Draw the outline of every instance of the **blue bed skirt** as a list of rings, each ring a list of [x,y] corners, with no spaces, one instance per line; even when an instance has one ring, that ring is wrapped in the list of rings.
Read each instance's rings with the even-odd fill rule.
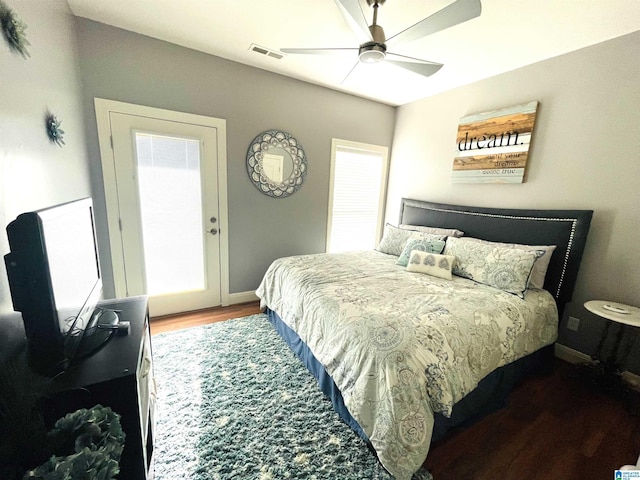
[[[434,428],[432,436],[432,443],[442,440],[448,431],[457,427],[464,427],[472,424],[480,418],[505,406],[509,392],[517,382],[534,373],[549,371],[553,361],[554,352],[552,344],[517,361],[497,369],[482,380],[476,388],[455,405],[450,419],[437,412],[434,417]],[[331,400],[334,409],[339,415],[359,436],[368,441],[365,433],[346,408],[340,391],[321,363],[314,356],[308,347],[292,329],[286,325],[274,311],[267,308],[265,312],[277,332],[317,380],[322,392]]]
[[[338,388],[321,363],[315,357],[308,347],[293,330],[284,323],[276,313],[267,308],[265,312],[277,332],[281,336],[291,349],[318,381],[321,391],[331,400],[334,410],[338,413],[342,420],[346,423],[360,436],[368,442],[368,438],[360,426],[351,415],[345,406],[342,395]]]

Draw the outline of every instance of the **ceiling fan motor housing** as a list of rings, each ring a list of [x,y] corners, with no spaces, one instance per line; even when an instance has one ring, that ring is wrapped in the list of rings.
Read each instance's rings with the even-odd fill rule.
[[[383,44],[379,44],[375,42],[369,42],[360,46],[359,51],[359,60],[364,63],[376,63],[381,61],[385,59],[386,53],[386,46]]]
[[[369,28],[373,42],[383,45],[386,41],[386,39],[384,31],[382,27],[381,26],[374,23],[374,24],[370,25]],[[385,48],[386,50],[386,45]]]
[[[362,63],[376,63],[384,60],[386,53],[386,47],[385,42],[386,40],[384,31],[382,27],[374,23],[375,24],[369,26],[369,30],[371,34],[373,41],[362,44],[359,48],[359,58]]]

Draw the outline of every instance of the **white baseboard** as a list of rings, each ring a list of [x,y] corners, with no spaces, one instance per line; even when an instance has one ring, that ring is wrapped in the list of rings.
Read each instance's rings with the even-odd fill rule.
[[[563,360],[573,364],[585,363],[591,361],[591,357],[581,352],[561,344],[555,343],[555,356]],[[635,390],[640,391],[640,376],[631,372],[625,371],[622,374],[622,378]]]
[[[244,292],[233,293],[229,294],[229,305],[258,301],[259,299],[255,293],[255,291],[248,291]]]
[[[583,363],[591,361],[591,357],[588,355],[576,350],[561,344],[557,343],[555,345],[555,356],[561,359],[570,363],[575,364]]]

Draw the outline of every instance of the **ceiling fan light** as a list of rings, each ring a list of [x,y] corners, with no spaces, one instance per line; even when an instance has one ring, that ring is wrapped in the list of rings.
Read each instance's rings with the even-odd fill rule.
[[[359,54],[359,58],[360,62],[365,63],[377,63],[385,59],[386,53],[386,49],[383,45],[377,44],[368,44],[360,47]]]

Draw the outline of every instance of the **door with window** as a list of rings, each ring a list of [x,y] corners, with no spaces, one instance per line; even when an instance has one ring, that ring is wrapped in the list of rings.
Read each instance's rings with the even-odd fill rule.
[[[376,246],[381,234],[388,165],[388,147],[336,139],[332,139],[331,175],[327,235],[327,252],[370,250]]]
[[[96,111],[98,118],[111,251],[116,295],[121,297],[145,294],[149,296],[150,315],[156,316],[200,309],[221,305],[223,294],[223,273],[226,269],[225,241],[226,211],[226,174],[221,178],[225,163],[225,120],[203,117],[96,99]],[[108,133],[108,146],[103,149]]]

